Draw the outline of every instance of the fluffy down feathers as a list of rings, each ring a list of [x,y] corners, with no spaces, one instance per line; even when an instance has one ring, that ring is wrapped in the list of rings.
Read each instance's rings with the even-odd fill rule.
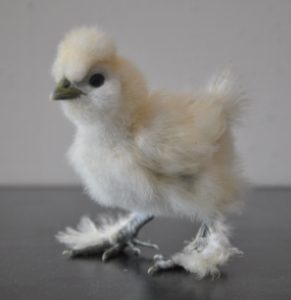
[[[69,33],[59,47],[53,71],[56,81],[65,76],[79,88],[84,89],[86,95],[72,101],[64,101],[63,106],[66,113],[78,128],[75,141],[69,153],[71,163],[79,174],[91,196],[102,205],[119,207],[156,214],[181,215],[193,218],[198,215],[202,218],[209,218],[217,213],[223,213],[235,204],[244,182],[237,161],[232,134],[233,121],[237,120],[244,98],[235,88],[230,75],[226,72],[217,77],[202,91],[190,94],[149,91],[141,73],[132,63],[118,55],[111,39],[102,32],[89,28],[81,28]],[[107,78],[103,87],[91,90],[84,81],[92,69],[105,70]]]
[[[215,231],[211,229],[207,238],[200,238],[200,240],[195,239],[186,246],[183,251],[173,255],[174,262],[181,266],[186,270],[195,274],[200,279],[209,274],[213,276],[219,275],[220,273],[218,268],[222,265],[226,263],[232,256],[237,254],[241,255],[244,253],[234,247],[232,247],[228,238],[229,234],[229,230],[227,226],[220,221],[217,221],[215,225]],[[197,244],[202,246],[202,250],[195,251]]]
[[[113,41],[101,31],[90,28],[83,27],[68,34],[59,46],[57,56],[53,68],[53,76],[59,85],[64,78],[74,90],[79,90],[80,97],[61,102],[66,115],[78,127],[74,142],[69,152],[70,162],[80,176],[88,192],[93,199],[102,205],[121,208],[146,214],[180,216],[192,219],[198,218],[206,223],[216,224],[211,230],[206,241],[194,240],[181,252],[171,257],[174,262],[201,277],[209,273],[214,274],[218,267],[239,251],[229,243],[227,227],[217,218],[236,205],[244,182],[238,162],[233,141],[232,125],[239,118],[244,96],[235,88],[231,76],[227,72],[213,79],[209,85],[200,92],[189,94],[149,91],[142,74],[132,63],[118,55]],[[127,220],[122,218],[115,224],[107,223],[99,229],[90,220],[84,218],[76,231],[70,228],[57,236],[59,240],[73,250],[80,250],[92,247],[100,249],[114,241]],[[104,77],[104,83],[97,88],[91,85],[89,80],[95,73]],[[195,250],[197,243],[205,246],[201,252]]]
[[[56,81],[60,81],[63,77],[70,78],[75,81],[81,81],[93,65],[99,62],[113,61],[116,54],[116,48],[113,40],[109,36],[99,29],[99,30],[89,27],[82,27],[68,33],[62,42],[59,44],[57,58],[53,66],[52,73]]]
[[[195,95],[189,95],[154,92],[149,96],[148,103],[151,113],[135,137],[136,144],[138,148],[137,155],[141,164],[163,177],[180,178],[188,178],[190,183],[193,177],[193,196],[207,198],[207,192],[209,200],[203,199],[204,203],[216,199],[212,204],[217,210],[224,210],[235,204],[241,189],[244,185],[244,181],[241,175],[234,149],[231,127],[240,115],[241,108],[245,101],[243,95],[235,90],[230,75],[224,73],[211,82],[205,90]]]
[[[99,221],[99,225],[97,228],[95,223],[89,218],[84,216],[78,225],[76,230],[68,226],[65,231],[58,233],[57,237],[58,241],[67,245],[70,249],[75,250],[94,247],[95,249],[99,246],[103,245],[105,241],[111,243],[115,239],[119,232],[127,223],[130,220],[131,216],[123,217],[119,217],[118,220],[108,218],[104,218]]]

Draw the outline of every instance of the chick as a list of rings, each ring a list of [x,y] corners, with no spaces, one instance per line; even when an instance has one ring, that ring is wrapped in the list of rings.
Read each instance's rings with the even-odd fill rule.
[[[155,217],[161,215],[184,218],[201,222],[201,226],[194,240],[179,252],[167,258],[156,254],[153,265],[148,269],[149,274],[179,266],[201,278],[207,275],[219,273],[219,266],[225,263],[233,255],[241,252],[229,242],[229,231],[223,216],[239,203],[239,196],[244,183],[240,170],[233,143],[232,125],[239,116],[243,100],[242,94],[235,91],[229,75],[225,73],[210,82],[206,88],[196,93],[170,93],[149,90],[142,74],[132,63],[118,54],[113,40],[101,30],[88,27],[82,27],[69,32],[59,46],[52,72],[57,86],[51,98],[59,100],[65,114],[76,126],[76,134],[68,155],[72,166],[79,175],[90,197],[103,206],[121,208],[129,211],[129,214],[117,220],[107,220],[98,226],[88,218],[82,218],[77,230],[70,228],[57,234],[57,239],[66,245],[71,256],[101,253],[103,262],[128,249],[138,254],[140,246],[158,248],[155,244],[137,239],[139,229]]]

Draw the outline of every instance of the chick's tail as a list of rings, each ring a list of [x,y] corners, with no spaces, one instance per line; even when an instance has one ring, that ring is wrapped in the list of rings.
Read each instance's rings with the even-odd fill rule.
[[[234,76],[228,69],[219,75],[213,77],[207,86],[206,92],[208,97],[212,98],[213,101],[222,103],[223,108],[224,113],[225,111],[226,118],[230,123],[239,121],[241,120],[241,116],[248,101],[246,97],[245,93],[243,93]]]

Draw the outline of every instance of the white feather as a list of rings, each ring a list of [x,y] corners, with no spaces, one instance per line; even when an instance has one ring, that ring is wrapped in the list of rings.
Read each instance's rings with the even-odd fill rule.
[[[179,265],[183,267],[190,272],[196,274],[198,278],[202,278],[209,274],[215,276],[218,272],[218,267],[224,264],[234,255],[238,254],[242,255],[241,251],[234,247],[232,247],[228,237],[229,235],[229,231],[226,225],[220,222],[216,222],[216,224],[210,229],[209,235],[205,239],[205,247],[202,247],[201,251],[197,251],[194,249],[197,244],[197,242],[203,244],[204,241],[200,241],[194,240],[187,245],[182,252],[173,255],[172,259]]]
[[[84,93],[81,98],[62,102],[65,113],[78,129],[69,153],[70,162],[81,179],[92,199],[104,206],[116,207],[148,214],[186,217],[192,219],[210,220],[218,213],[224,214],[231,207],[237,203],[243,181],[237,162],[232,133],[232,121],[237,119],[244,99],[241,93],[235,88],[230,75],[226,73],[213,80],[202,94],[189,94],[150,92],[141,73],[132,63],[117,55],[114,43],[105,33],[89,28],[82,28],[69,33],[59,47],[53,70],[53,74],[57,82],[64,77]],[[175,260],[186,269],[201,276],[213,272],[239,250],[230,246],[226,226],[218,224],[218,229],[210,233],[209,242],[203,252],[190,251],[193,244],[189,244],[182,253],[175,256]],[[77,230],[69,228],[64,232],[58,234],[57,239],[73,249],[80,249],[101,244],[107,239],[112,240],[127,220],[122,218],[115,224],[109,221],[99,228],[88,218],[83,218]],[[93,71],[104,73],[106,79],[101,87],[94,88],[87,82]]]
[[[67,227],[65,231],[62,231],[57,234],[56,237],[59,242],[64,244],[70,249],[77,250],[89,248],[101,245],[106,241],[113,243],[120,229],[124,227],[127,224],[131,217],[131,215],[127,215],[129,216],[119,217],[117,220],[112,218],[106,217],[100,218],[100,222],[98,226],[89,218],[85,216],[81,218],[80,222],[77,227],[77,230],[70,227]]]

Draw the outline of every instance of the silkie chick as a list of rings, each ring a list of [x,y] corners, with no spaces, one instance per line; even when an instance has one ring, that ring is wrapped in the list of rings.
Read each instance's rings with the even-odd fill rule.
[[[201,226],[195,238],[185,248],[166,259],[161,255],[154,256],[154,261],[147,273],[152,274],[160,270],[166,270],[178,265],[202,278],[209,274],[218,274],[220,265],[225,263],[233,255],[241,252],[230,244],[228,228],[224,221],[224,215],[238,205],[244,182],[234,148],[232,127],[239,116],[244,99],[241,93],[234,89],[232,80],[227,72],[213,80],[202,90],[196,93],[171,93],[149,90],[142,74],[132,63],[118,54],[113,40],[101,30],[88,27],[82,27],[69,32],[59,46],[52,73],[57,85],[52,98],[60,101],[64,113],[76,127],[76,134],[69,152],[69,159],[73,167],[80,177],[90,197],[100,205],[125,209],[131,213],[114,221],[109,219],[98,226],[88,218],[83,218],[76,230],[69,228],[57,235],[58,240],[68,247],[68,253],[73,256],[95,253],[101,253],[103,262],[127,249],[140,253],[138,246],[158,247],[150,242],[141,241],[137,237],[139,230],[155,216],[162,215],[183,218],[201,222]]]

